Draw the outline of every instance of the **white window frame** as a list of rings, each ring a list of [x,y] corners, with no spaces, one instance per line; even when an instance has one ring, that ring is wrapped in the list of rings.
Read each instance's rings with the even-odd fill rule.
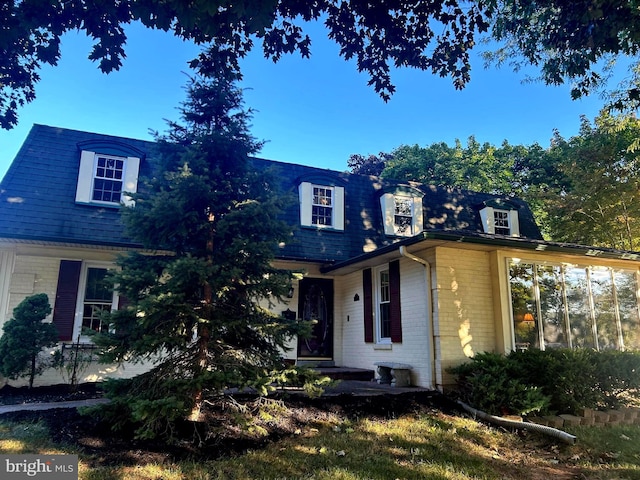
[[[137,188],[140,162],[141,158],[102,154],[91,151],[83,150],[81,154],[79,172],[75,199],[76,203],[85,204],[89,204],[119,207],[122,203],[126,206],[132,206],[135,201],[126,193],[137,193]],[[99,157],[110,159],[122,160],[124,162],[121,194],[118,202],[109,202],[93,200],[94,184],[96,177],[98,159]]]
[[[409,237],[420,233],[423,229],[423,219],[422,196],[413,195],[401,193],[385,193],[380,198],[382,212],[384,225],[385,235],[390,236],[404,236]],[[396,215],[396,200],[411,200],[411,217],[412,219],[410,228],[405,231],[400,231],[395,221]]]
[[[344,230],[344,187],[318,184],[309,182],[302,182],[299,186],[300,218],[301,225],[322,229]],[[331,225],[313,224],[313,206],[328,207],[324,205],[315,205],[313,201],[315,188],[330,190],[332,202],[331,209]]]
[[[375,309],[374,309],[376,344],[391,344],[391,331],[389,326],[389,337],[382,337],[382,305],[387,305],[389,310],[388,314],[390,323],[390,293],[389,270],[389,265],[385,264],[374,269],[374,275],[375,275],[373,284],[375,289],[374,300]],[[382,275],[386,272],[386,299],[383,293],[383,286]]]
[[[83,327],[83,322],[85,298],[89,269],[101,269],[108,270],[114,268],[113,264],[106,262],[83,262],[79,280],[77,300],[72,341],[76,341],[80,336],[80,343],[91,343],[92,341],[90,337],[82,333]],[[115,290],[112,295],[111,311],[115,311],[118,307],[119,297]]]
[[[505,236],[520,237],[518,211],[511,209],[503,209],[487,206],[480,210],[480,216],[484,232],[490,234],[496,234],[496,227],[501,228],[506,228],[503,226],[496,226],[496,212],[501,213],[508,213],[507,217],[509,226],[509,233]]]

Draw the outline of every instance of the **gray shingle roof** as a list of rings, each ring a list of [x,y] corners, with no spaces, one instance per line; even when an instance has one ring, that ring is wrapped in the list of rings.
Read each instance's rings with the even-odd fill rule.
[[[116,142],[147,153],[140,166],[141,176],[151,174],[154,142],[137,140],[39,125],[35,124],[0,185],[0,238],[10,238],[83,244],[98,244],[114,246],[136,246],[124,233],[117,209],[76,204],[75,195],[80,159],[79,144],[86,142]],[[300,181],[328,182],[345,187],[345,231],[322,230],[299,226],[299,206],[295,203],[285,214],[285,220],[296,227],[292,241],[279,251],[282,258],[301,259],[323,262],[343,261],[361,254],[372,246],[379,248],[390,244],[399,239],[384,235],[379,196],[384,189],[395,186],[394,182],[377,178],[254,158],[255,167],[261,169],[274,168],[281,182],[281,188],[296,195]],[[499,197],[475,192],[411,184],[424,192],[424,230],[455,232],[483,232],[478,209],[486,202],[496,201]],[[542,239],[528,205],[517,199],[508,199],[518,207],[521,236],[532,239]]]

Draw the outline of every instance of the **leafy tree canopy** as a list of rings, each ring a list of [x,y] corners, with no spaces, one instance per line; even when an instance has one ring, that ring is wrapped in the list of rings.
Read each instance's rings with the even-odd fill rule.
[[[636,110],[640,104],[640,84],[638,56],[640,45],[640,12],[636,2],[616,0],[538,0],[532,1],[510,0],[488,0],[486,8],[493,18],[491,36],[502,44],[500,48],[486,56],[490,62],[509,63],[517,70],[527,64],[540,68],[540,77],[546,84],[555,85],[572,82],[571,96],[575,99],[593,92],[606,85],[608,78],[608,62],[617,58],[629,58],[633,60],[630,75],[619,87],[618,91],[611,91],[613,106],[619,109]]]
[[[476,33],[486,31],[489,24],[480,4],[454,1],[414,2],[403,0],[389,0],[384,2],[321,0],[310,2],[295,0],[281,0],[224,2],[208,0],[195,0],[188,3],[178,0],[157,1],[137,0],[84,2],[76,0],[7,0],[0,5],[0,123],[7,130],[17,123],[16,108],[35,99],[35,84],[39,79],[38,69],[44,64],[56,65],[60,57],[60,36],[70,30],[79,30],[96,40],[88,59],[98,62],[101,70],[106,73],[119,69],[125,56],[125,25],[133,21],[139,21],[148,27],[172,32],[178,37],[212,47],[192,63],[205,75],[213,57],[221,55],[233,66],[254,46],[254,40],[261,40],[264,56],[276,62],[283,54],[298,51],[304,58],[310,55],[311,39],[303,31],[300,23],[322,19],[328,30],[328,36],[340,45],[340,55],[347,59],[356,59],[358,70],[369,74],[369,83],[386,101],[395,90],[390,77],[390,68],[405,66],[428,70],[442,76],[451,76],[456,88],[462,88],[470,79],[469,51],[473,46]]]
[[[567,140],[556,131],[548,156],[566,180],[560,188],[553,189],[553,195],[548,195],[546,205],[550,226],[550,232],[554,240],[580,243],[636,251],[640,249],[640,152],[637,147],[640,136],[640,121],[632,116],[613,116],[607,113],[602,113],[593,123],[583,117],[579,134]]]

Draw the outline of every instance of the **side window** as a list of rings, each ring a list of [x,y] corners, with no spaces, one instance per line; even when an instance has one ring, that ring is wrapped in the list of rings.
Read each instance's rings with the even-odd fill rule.
[[[82,151],[81,155],[76,195],[76,203],[93,204],[107,206],[119,206],[122,202],[126,205],[132,205],[133,201],[126,193],[136,193],[137,189],[140,159],[136,157],[124,157],[100,154],[90,151]]]
[[[82,302],[82,330],[87,329],[93,330],[97,332],[102,332],[106,330],[106,326],[102,324],[101,319],[102,312],[113,310],[115,303],[115,295],[108,282],[105,281],[108,269],[104,268],[87,267],[86,272],[84,295]]]
[[[377,281],[377,296],[376,300],[377,308],[377,321],[378,343],[391,342],[391,314],[389,273],[389,269],[386,268],[382,270],[378,270]]]
[[[423,224],[422,195],[405,193],[385,193],[380,198],[385,234],[389,236],[412,236],[420,233],[423,229]]]
[[[344,230],[344,187],[337,186],[313,184],[309,182],[301,182],[299,186],[300,216],[300,222],[302,226],[307,226],[319,228],[327,228],[337,230]]]
[[[402,342],[402,334],[400,280],[400,263],[397,259],[386,264],[373,269],[368,268],[363,270],[363,293],[364,339],[366,343],[372,343],[389,345]]]

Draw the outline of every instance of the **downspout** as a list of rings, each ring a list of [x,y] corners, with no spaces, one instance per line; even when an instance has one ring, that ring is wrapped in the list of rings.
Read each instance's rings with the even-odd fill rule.
[[[436,390],[436,371],[435,342],[433,316],[431,288],[431,266],[429,262],[408,252],[405,246],[400,246],[399,251],[400,255],[423,265],[425,274],[425,281],[427,308],[427,319],[426,323],[427,329],[427,337],[428,341],[427,348],[428,352],[427,357],[428,364],[430,367],[430,384],[428,388]]]

